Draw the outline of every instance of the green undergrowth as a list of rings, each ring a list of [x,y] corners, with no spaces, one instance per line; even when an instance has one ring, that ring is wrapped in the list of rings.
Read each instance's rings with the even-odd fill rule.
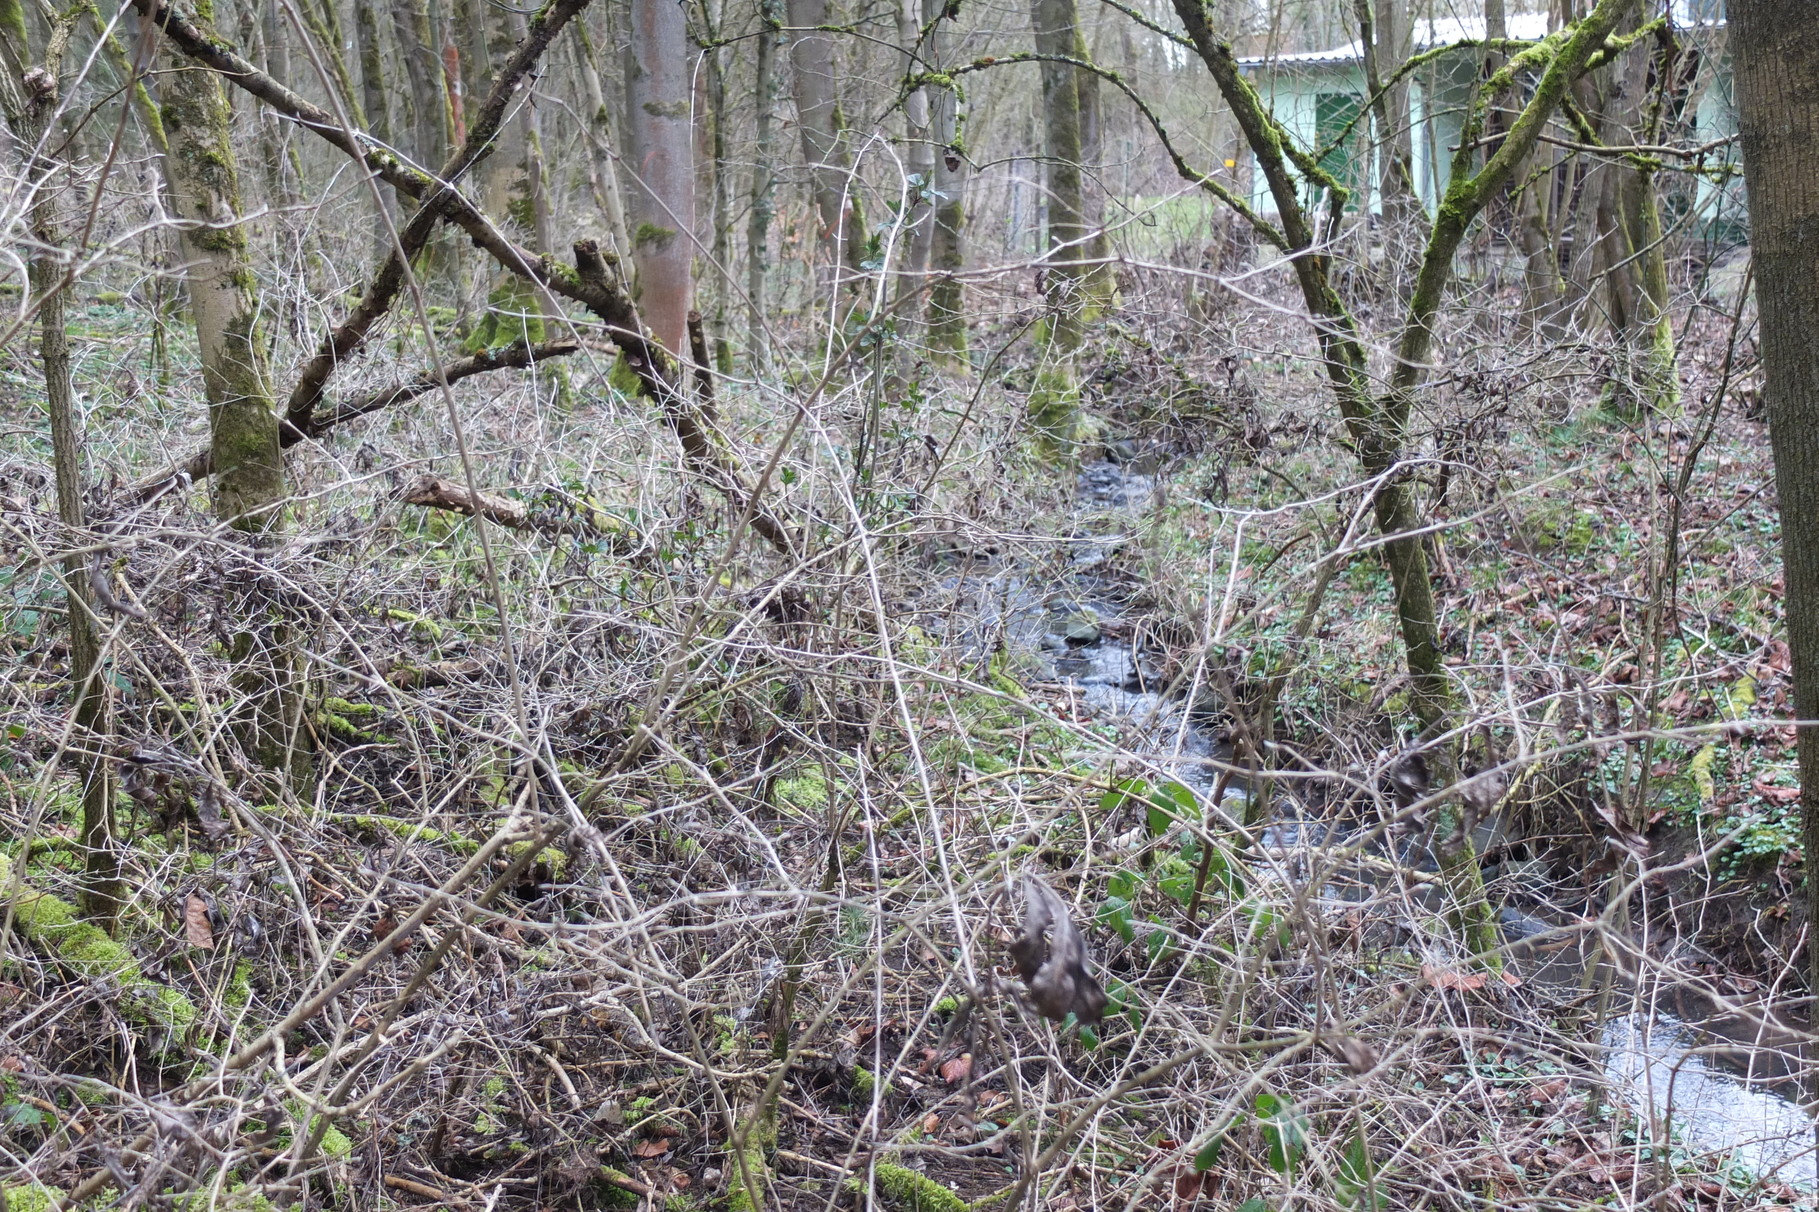
[[[970,1212],[972,1205],[948,1188],[928,1176],[898,1165],[878,1161],[873,1167],[874,1190],[882,1205],[898,1212]],[[866,1184],[862,1178],[847,1179],[846,1188],[862,1199],[866,1196]]]
[[[194,1003],[181,992],[146,977],[131,951],[99,928],[79,918],[75,907],[22,881],[14,885],[12,861],[0,855],[0,892],[9,892],[13,926],[23,938],[46,951],[73,978],[91,982],[109,982],[119,990],[118,1004],[129,1018],[155,1031],[160,1048],[179,1047],[198,1014]]]

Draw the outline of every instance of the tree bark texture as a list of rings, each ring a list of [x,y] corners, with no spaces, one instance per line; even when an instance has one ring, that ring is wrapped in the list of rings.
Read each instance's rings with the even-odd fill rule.
[[[966,161],[959,131],[959,95],[952,84],[929,88],[929,137],[933,147],[933,213],[928,266],[934,277],[927,306],[925,344],[933,361],[962,369],[968,362],[968,339],[964,305],[964,281],[958,276],[964,268]],[[948,67],[948,36],[945,0],[924,0],[924,19],[929,31],[925,56],[929,69],[938,71]]]
[[[231,140],[231,115],[219,77],[173,55],[162,81],[162,113],[170,149],[164,161],[174,211],[181,222],[186,277],[209,411],[214,507],[218,519],[256,543],[282,529],[288,489],[279,439],[280,422],[270,388],[259,298],[243,222],[238,171]],[[233,643],[237,674],[251,707],[241,731],[249,749],[266,768],[306,777],[309,757],[302,738],[302,705],[295,647],[282,624],[264,617],[271,611],[264,585],[255,573],[244,585],[242,630]]]
[[[1063,447],[1078,441],[1082,424],[1075,359],[1083,342],[1088,267],[1082,262],[1089,254],[1082,162],[1084,157],[1082,114],[1076,67],[1045,58],[1040,67],[1043,103],[1047,226],[1047,253],[1044,264],[1048,309],[1046,343],[1030,405],[1032,420],[1040,436]],[[1035,50],[1042,55],[1076,56],[1080,45],[1076,0],[1032,0]]]
[[[22,69],[32,59],[19,0],[0,0],[0,106],[29,163],[25,166],[37,185],[30,219],[34,245],[28,265],[29,284],[37,304],[41,362],[52,443],[58,517],[72,543],[87,526],[82,493],[84,445],[77,418],[64,304],[62,237],[56,214],[57,164],[35,153],[58,103],[57,87],[67,23],[53,31],[42,68],[48,89],[42,85],[29,96],[20,85]],[[90,558],[103,577],[107,572],[99,557],[68,556],[64,562],[76,768],[81,788],[84,877],[79,900],[84,916],[112,934],[124,896],[114,812],[115,781],[108,757],[111,722],[99,629],[90,586]]]
[[[770,233],[775,211],[775,186],[776,126],[774,114],[777,92],[776,67],[780,20],[776,0],[759,0],[760,25],[754,40],[754,73],[753,96],[755,128],[746,237],[747,251],[747,368],[753,377],[764,376],[769,364],[769,318],[767,310],[769,293]]]
[[[623,124],[608,105],[593,43],[583,20],[572,22],[573,37],[570,44],[588,120],[584,125],[590,157],[590,186],[603,218],[607,246],[617,258],[629,255],[629,237],[626,223],[624,197],[619,178],[619,171],[612,152],[615,134]]]
[[[627,56],[627,125],[631,158],[630,212],[632,252],[639,310],[653,337],[674,359],[687,360],[687,315],[691,307],[691,267],[695,249],[695,176],[693,153],[691,56],[683,10],[676,0],[631,0],[631,38]]]
[[[383,144],[390,145],[393,137],[384,65],[384,54],[373,0],[355,0],[355,27],[360,49],[359,60],[361,69],[362,93],[370,132]],[[385,213],[376,217],[375,247],[381,260],[388,254],[398,218],[396,195],[387,188],[379,191]],[[274,74],[280,80],[286,76]]]
[[[426,0],[391,0],[395,34],[410,88],[410,105],[413,122],[413,139],[410,153],[419,166],[429,168],[439,163],[450,149],[445,122],[446,102],[443,94],[441,65],[436,54]]]
[[[1729,11],[1744,166],[1749,198],[1764,383],[1781,517],[1786,596],[1786,633],[1791,652],[1798,729],[1798,754],[1808,906],[1809,987],[1819,991],[1819,943],[1811,937],[1819,912],[1819,730],[1810,723],[1819,719],[1819,340],[1819,281],[1814,272],[1819,263],[1819,7],[1802,0],[1732,0]]]
[[[830,24],[829,0],[786,0],[787,19],[791,30],[790,53],[795,104],[805,160],[809,168],[812,194],[821,227],[821,241],[837,285],[856,288],[862,275],[863,220],[844,117],[840,106],[834,37],[819,28]]]

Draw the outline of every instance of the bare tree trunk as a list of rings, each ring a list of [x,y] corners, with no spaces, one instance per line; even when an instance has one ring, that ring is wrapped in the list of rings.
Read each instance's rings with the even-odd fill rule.
[[[689,48],[683,10],[675,0],[631,0],[632,27],[627,59],[627,124],[632,165],[636,176],[630,189],[633,257],[639,313],[659,344],[680,362],[687,362],[687,315],[691,305],[691,264],[694,253],[695,183],[691,113],[692,96]]]
[[[187,281],[209,409],[214,503],[216,516],[257,545],[282,529],[288,490],[279,439],[279,418],[270,389],[259,299],[245,231],[229,109],[216,72],[195,69],[173,51],[172,69],[163,77],[163,115],[170,146],[164,162],[174,209],[181,222]],[[243,585],[241,627],[232,645],[242,687],[253,707],[242,729],[248,748],[265,767],[299,778],[307,776],[310,758],[303,739],[296,650],[284,625],[270,618],[269,592],[255,574]]]
[[[906,306],[909,300],[918,296],[926,284],[933,244],[934,210],[933,185],[935,148],[931,140],[930,88],[925,85],[913,89],[903,103],[905,152],[904,156],[909,177],[910,205],[901,236],[904,246],[896,288],[900,333],[914,328],[915,309]],[[902,73],[906,79],[920,74],[929,46],[921,31],[923,5],[917,0],[897,0],[896,15],[898,42],[902,50]]]
[[[1044,266],[1049,304],[1042,364],[1030,400],[1031,417],[1039,434],[1051,444],[1067,448],[1082,440],[1084,427],[1075,359],[1083,343],[1086,306],[1088,239],[1082,172],[1082,118],[1076,68],[1066,63],[1046,60],[1041,63],[1048,220],[1048,251]],[[1038,54],[1074,56],[1079,48],[1078,16],[1074,0],[1033,0],[1035,47]]]
[[[1730,0],[1729,17],[1745,174],[1749,197],[1764,382],[1782,524],[1788,639],[1792,659],[1798,743],[1808,912],[1807,949],[1810,991],[1819,991],[1819,941],[1813,934],[1819,919],[1819,730],[1812,723],[1819,719],[1819,341],[1819,282],[1813,274],[1813,233],[1819,230],[1819,9],[1805,0]],[[1808,1022],[1819,1027],[1819,1003],[1814,1003]]]
[[[964,302],[964,283],[958,275],[964,268],[964,232],[966,180],[964,151],[958,137],[958,93],[951,86],[929,90],[929,134],[934,154],[933,180],[934,209],[928,264],[935,276],[929,295],[925,344],[935,362],[963,368],[968,360],[968,342]],[[936,71],[947,66],[946,0],[924,0],[924,19],[929,29],[925,58]]]
[[[826,250],[836,285],[856,289],[864,273],[861,267],[864,223],[846,133],[845,120],[839,103],[834,39],[818,28],[830,24],[828,0],[786,0],[788,24],[792,27],[791,56],[795,104],[815,207],[820,217],[822,245]]]
[[[572,25],[574,37],[570,44],[588,120],[584,125],[590,156],[590,185],[596,204],[601,210],[607,231],[607,246],[616,257],[624,257],[630,248],[618,168],[612,154],[614,132],[620,125],[606,101],[595,50],[584,21],[576,20]]]
[[[393,138],[384,67],[384,54],[373,0],[355,0],[355,34],[359,42],[363,99],[370,133],[383,144],[390,145]],[[385,213],[376,217],[375,247],[382,260],[389,251],[399,212],[395,192],[381,186],[379,191]]]
[[[59,519],[69,540],[77,544],[86,524],[82,492],[84,445],[77,419],[64,305],[64,252],[56,212],[57,164],[31,155],[45,134],[58,102],[58,81],[72,17],[59,21],[51,32],[41,70],[52,86],[27,97],[18,84],[32,58],[18,0],[0,0],[0,107],[27,159],[26,169],[37,184],[30,219],[33,242],[27,271],[37,313]],[[109,760],[111,724],[100,637],[89,578],[90,560],[104,577],[107,571],[99,558],[71,554],[64,562],[76,768],[81,788],[84,876],[80,899],[83,916],[113,934],[124,893],[114,815],[115,782]]]
[[[1604,405],[1621,416],[1636,416],[1649,406],[1669,410],[1677,406],[1678,390],[1659,209],[1651,170],[1609,159],[1590,170],[1585,191],[1594,204],[1584,208],[1575,247],[1588,248],[1589,281],[1603,286],[1601,298],[1614,359],[1604,387]],[[1629,144],[1646,139],[1644,108],[1649,78],[1650,58],[1640,48],[1590,82],[1583,94],[1600,143]],[[1641,22],[1632,19],[1625,27],[1633,32]]]
[[[276,208],[288,208],[297,205],[300,183],[293,155],[288,155],[285,125],[277,115],[261,110],[257,115],[260,155],[271,205]],[[256,60],[275,78],[288,79],[291,75],[285,24],[276,9],[268,9],[261,20],[257,10],[249,8],[242,11],[242,37],[250,47],[258,47]]]
[[[1366,86],[1375,101],[1372,115],[1376,138],[1376,186],[1382,211],[1382,262],[1380,280],[1384,295],[1399,301],[1406,300],[1419,247],[1416,231],[1423,216],[1414,178],[1412,154],[1409,86],[1406,77],[1387,87],[1381,82],[1396,74],[1413,52],[1412,23],[1405,7],[1394,0],[1377,0],[1374,17],[1370,0],[1354,0],[1362,37]]]
[[[716,14],[714,0],[702,0],[703,17],[709,43],[704,52],[710,145],[709,149],[712,246],[713,301],[710,319],[714,361],[719,374],[732,373],[732,348],[728,333],[728,314],[735,289],[731,260],[730,188],[732,175],[728,158],[728,127],[726,65],[727,48],[718,45],[723,29],[723,6]]]
[[[446,105],[442,87],[442,71],[435,48],[426,0],[391,0],[395,35],[409,84],[413,132],[410,154],[419,166],[432,170],[441,163],[449,150],[445,121]]]
[[[1072,73],[1076,93],[1079,128],[1081,189],[1079,214],[1083,232],[1080,256],[1086,263],[1080,278],[1084,292],[1082,321],[1089,324],[1100,312],[1112,306],[1116,295],[1115,276],[1107,258],[1109,243],[1104,227],[1104,191],[1097,175],[1103,170],[1104,124],[1100,77],[1093,72],[1075,69]],[[1076,3],[1073,18],[1072,56],[1089,64],[1094,58],[1087,44]]]
[[[343,53],[344,40],[334,0],[316,0],[315,4],[305,3],[300,6],[305,24],[328,60],[330,73],[356,126],[364,128],[367,119],[362,109],[360,93],[356,90]],[[271,5],[274,11],[281,6]]]
[[[769,290],[770,230],[775,211],[775,140],[776,60],[779,21],[776,0],[759,0],[760,26],[755,39],[754,72],[755,137],[753,146],[749,214],[747,228],[747,353],[749,373],[754,377],[763,377],[769,365],[768,294]]]
[[[1654,167],[1643,162],[1624,165],[1619,179],[1618,208],[1634,270],[1628,282],[1634,289],[1629,326],[1618,335],[1627,352],[1641,405],[1664,415],[1677,411],[1680,398],[1674,328],[1671,318],[1666,248]],[[1625,108],[1633,115],[1625,127],[1627,141],[1652,144],[1658,141],[1663,97],[1658,89],[1652,100],[1648,98],[1651,58],[1639,48],[1631,52],[1624,83]],[[1661,62],[1661,80],[1670,79],[1672,63]]]

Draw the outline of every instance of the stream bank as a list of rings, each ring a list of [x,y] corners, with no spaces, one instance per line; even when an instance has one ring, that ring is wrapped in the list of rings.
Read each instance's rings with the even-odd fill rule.
[[[1573,873],[1542,870],[1538,860],[1517,858],[1487,868],[1517,993],[1539,1013],[1584,1001],[1603,985],[1606,1012],[1586,1020],[1584,1053],[1615,1099],[1635,1113],[1642,1140],[1654,1139],[1682,1159],[1733,1171],[1739,1179],[1819,1191],[1814,1119],[1801,1107],[1791,1079],[1800,1072],[1803,1033],[1777,1019],[1769,996],[1740,996],[1721,981],[1679,978],[1651,952],[1648,940],[1624,931],[1615,947],[1602,946],[1587,905],[1552,901],[1537,885],[1567,886]],[[1090,463],[1079,471],[1077,525],[1062,574],[1045,584],[1009,571],[993,580],[996,607],[977,621],[1022,657],[1077,694],[1086,715],[1118,726],[1126,752],[1208,801],[1232,750],[1197,697],[1194,709],[1169,693],[1167,654],[1146,645],[1137,588],[1107,572],[1120,546],[1129,541],[1157,486],[1155,478],[1124,463]],[[1261,840],[1272,866],[1284,872],[1337,871],[1331,856],[1352,846],[1369,862],[1344,862],[1346,887],[1323,885],[1316,901],[1337,914],[1368,899],[1380,904],[1409,889],[1386,874],[1402,864],[1432,872],[1424,847],[1382,843],[1363,823],[1321,819],[1318,809],[1283,796],[1267,812]],[[1479,847],[1516,854],[1524,841],[1516,824],[1491,816],[1475,830]],[[1228,813],[1242,813],[1243,791],[1226,787]],[[1407,919],[1391,927],[1411,934]]]

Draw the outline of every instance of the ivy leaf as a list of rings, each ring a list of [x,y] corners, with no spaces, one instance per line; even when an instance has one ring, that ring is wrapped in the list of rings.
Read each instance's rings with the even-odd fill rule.
[[[1161,837],[1177,820],[1200,820],[1198,800],[1192,790],[1179,782],[1167,781],[1153,788],[1148,797],[1149,804],[1146,820],[1150,837]]]
[[[1126,778],[1116,782],[1099,799],[1099,808],[1101,812],[1109,815],[1120,811],[1129,800],[1147,798],[1149,794],[1148,782],[1140,778]]]
[[[1307,1121],[1291,1102],[1265,1090],[1256,1096],[1255,1106],[1267,1149],[1269,1166],[1279,1174],[1286,1175],[1297,1166],[1305,1149]]]

